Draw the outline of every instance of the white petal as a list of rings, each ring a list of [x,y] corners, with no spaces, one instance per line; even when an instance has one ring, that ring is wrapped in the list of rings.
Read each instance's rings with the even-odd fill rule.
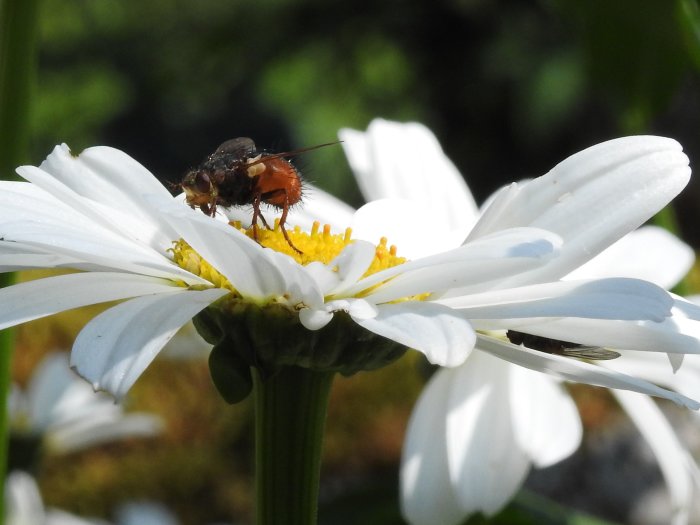
[[[0,327],[4,328],[81,306],[145,295],[158,294],[170,295],[185,290],[170,281],[144,276],[120,273],[96,272],[63,275],[26,282],[0,289]]]
[[[605,319],[565,318],[556,319],[510,320],[503,320],[498,323],[502,328],[515,328],[535,335],[593,346],[598,346],[629,350],[643,350],[653,352],[696,354],[700,353],[700,322],[679,318],[675,315],[661,322],[645,321],[620,321]],[[474,321],[478,328],[485,328],[479,322]],[[489,323],[491,329],[495,328],[494,323]]]
[[[74,344],[71,356],[71,365],[97,389],[107,390],[119,399],[124,395],[167,342],[181,326],[209,304],[227,293],[220,288],[201,291],[188,291],[184,293],[141,297],[120,304],[104,312],[92,320],[79,334]]]
[[[427,209],[422,205],[407,200],[387,199],[380,199],[365,204],[353,215],[351,224],[353,238],[365,240],[377,244],[383,236],[389,241],[390,245],[396,246],[398,254],[409,259],[415,259],[452,249],[462,244],[468,233],[468,228],[456,229],[449,225],[438,227]]]
[[[457,366],[464,361],[473,347],[475,340],[475,334],[468,321],[455,315],[451,309],[430,303],[415,301],[381,305],[375,318],[354,318],[355,322],[373,332],[423,353],[431,363],[443,366]]]
[[[62,263],[73,258],[81,263],[74,265],[79,268],[90,265],[104,269],[118,269],[157,276],[178,278],[193,283],[192,279],[203,282],[175,265],[166,255],[165,248],[158,250],[101,226],[29,183],[4,182],[0,184],[0,238],[4,240],[3,246],[15,243],[35,253],[53,254],[60,258]],[[12,264],[18,265],[22,262],[15,259]]]
[[[162,505],[154,503],[142,502],[136,503],[129,503],[119,506],[117,513],[117,525],[178,525],[178,521],[172,513]]]
[[[211,265],[226,277],[243,296],[261,299],[266,299],[284,294],[287,290],[285,286],[285,279],[280,270],[261,246],[235,229],[199,213],[191,213],[178,207],[176,208],[162,208],[167,217],[192,248]]]
[[[75,258],[48,252],[19,242],[8,242],[0,241],[0,272],[5,272],[36,268],[55,268],[68,267],[79,268],[81,261]]]
[[[692,266],[695,258],[692,248],[666,230],[655,226],[644,226],[628,234],[591,260],[568,275],[566,279],[576,279],[620,276],[636,278],[652,282],[666,289],[672,288],[685,276]]]
[[[651,448],[656,457],[670,493],[674,517],[687,516],[692,506],[694,489],[692,476],[688,466],[692,459],[687,451],[679,441],[673,429],[658,407],[650,398],[632,392],[612,390],[615,396],[642,434]],[[680,523],[686,523],[681,518]]]
[[[104,230],[100,231],[91,231],[72,227],[66,228],[56,224],[32,222],[25,221],[14,225],[5,225],[7,240],[16,240],[34,248],[37,252],[52,253],[81,261],[81,266],[91,266],[95,268],[109,270],[119,270],[166,278],[180,279],[191,284],[206,284],[204,280],[194,276],[176,265],[164,253],[159,253],[117,237]],[[6,232],[12,226],[18,227],[14,232]]]
[[[479,348],[495,356],[515,364],[537,371],[543,372],[565,380],[610,388],[616,388],[628,390],[668,399],[680,405],[696,410],[700,409],[700,403],[677,393],[660,388],[646,381],[585,362],[579,360],[532,350],[522,346],[517,346],[483,335],[479,335]]]
[[[424,388],[414,408],[407,428],[402,457],[400,476],[401,509],[403,515],[411,525],[433,525],[437,523],[444,525],[456,525],[462,522],[467,513],[459,507],[450,479],[447,461],[447,451],[445,439],[446,429],[447,403],[454,370],[442,369],[436,372]]]
[[[330,194],[311,184],[305,182],[303,186],[303,205],[290,210],[287,220],[289,224],[299,226],[304,230],[310,230],[314,222],[318,221],[321,225],[330,225],[335,232],[342,232],[351,225],[354,209]]]
[[[578,448],[581,442],[583,430],[577,407],[568,392],[556,381],[547,375],[502,361],[502,366],[510,367],[511,381],[511,407],[515,430],[515,437],[520,448],[527,452],[535,465],[540,468],[547,467],[568,457]]]
[[[144,196],[148,194],[150,199],[156,198],[165,201],[172,200],[170,193],[151,173],[135,160],[123,152],[113,148],[101,146],[88,148],[75,157],[65,144],[56,147],[39,168],[46,171],[78,194],[107,205],[113,206],[114,202],[119,202],[119,208],[154,224],[160,224],[161,220],[156,210],[145,201]]]
[[[339,282],[338,273],[329,265],[327,265],[319,261],[314,261],[304,266],[305,271],[314,281],[316,283],[316,287],[326,296],[328,290],[332,290],[336,288]]]
[[[337,268],[338,283],[331,289],[325,290],[325,294],[342,293],[343,289],[357,282],[367,270],[375,257],[376,250],[375,246],[370,243],[362,241],[355,241],[343,249],[343,250],[327,267]]]
[[[444,153],[437,140],[429,129],[419,123],[398,123],[375,118],[370,124],[366,133],[345,129],[340,130],[339,137],[362,192],[368,202],[384,198],[400,198],[422,203],[432,217],[433,223],[437,228],[450,227],[467,231],[477,214],[475,202],[462,176]]]
[[[117,418],[111,418],[105,421],[96,414],[90,419],[84,418],[73,424],[60,426],[52,431],[49,436],[47,447],[51,452],[64,454],[84,449],[100,444],[132,437],[147,437],[157,435],[163,428],[163,421],[155,415],[144,413],[126,413]],[[93,393],[94,396],[100,393]]]
[[[317,330],[322,328],[328,324],[333,318],[333,313],[328,311],[308,308],[304,308],[299,311],[299,318],[302,325],[309,330]]]
[[[6,481],[5,494],[7,508],[5,522],[8,525],[24,525],[35,524],[40,525],[44,522],[45,516],[45,512],[42,499],[36,482],[32,476],[22,471],[15,471],[10,473]]]
[[[503,190],[491,203],[470,235],[470,240],[486,233],[514,226],[532,226],[547,229],[562,236],[565,248],[560,257],[546,267],[532,271],[527,279],[548,280],[564,276],[640,225],[674,198],[687,183],[690,175],[687,158],[675,140],[659,137],[642,136],[621,138],[599,144],[576,154],[559,164],[544,176],[519,186],[513,185]]]
[[[73,381],[81,381],[70,369],[68,365],[68,354],[63,352],[57,352],[48,355],[43,359],[34,371],[27,389],[27,396],[31,430],[43,433],[55,420],[55,409],[57,404],[63,396],[68,387]]]
[[[645,379],[693,398],[700,398],[700,355],[687,355],[683,366],[676,372],[672,371],[664,354],[641,351],[625,351],[619,358],[604,363],[605,367]]]
[[[119,200],[120,194],[110,194],[102,197],[101,202],[79,194],[42,169],[31,166],[25,166],[17,169],[19,173],[34,185],[43,189],[62,203],[81,215],[90,222],[131,239],[144,243],[154,248],[164,250],[170,247],[172,240],[178,237],[174,231],[159,215],[152,212],[153,206],[149,203],[141,202],[138,208],[134,209],[126,202]],[[154,199],[149,196],[149,201]],[[158,183],[161,189],[165,189]],[[167,198],[172,199],[168,194]]]
[[[107,522],[99,519],[87,519],[80,517],[74,515],[59,509],[51,508],[47,510],[44,525],[111,525]]]
[[[470,513],[481,511],[488,515],[494,514],[503,507],[519,488],[530,468],[530,461],[526,452],[519,446],[512,417],[510,375],[510,368],[498,359],[476,350],[464,365],[455,370],[452,375],[447,422],[448,463],[452,483],[462,509]]]
[[[651,283],[634,279],[618,278],[612,278],[588,281],[568,281],[547,283],[437,300],[438,303],[457,309],[466,317],[472,319],[487,319],[531,317],[577,317],[603,319],[628,320],[646,319],[656,321],[661,321],[670,315],[674,300],[665,290]]]
[[[377,306],[363,299],[345,299],[329,301],[325,304],[328,311],[345,311],[355,319],[368,319],[376,317],[379,311]]]
[[[305,305],[314,308],[322,308],[324,301],[322,291],[318,286],[315,278],[307,272],[305,267],[297,263],[290,257],[285,254],[266,248],[266,254],[280,272],[284,279],[283,289],[285,290],[283,294],[287,301],[295,306]]]
[[[382,286],[370,291],[369,295],[377,302],[388,301],[416,294],[428,292],[437,292],[469,289],[472,293],[477,289],[487,289],[495,287],[493,283],[507,276],[522,272],[543,264],[556,252],[559,238],[543,230],[524,228],[517,228],[498,233],[443,253],[404,263],[370,275],[344,291],[348,295],[356,295],[382,282]]]

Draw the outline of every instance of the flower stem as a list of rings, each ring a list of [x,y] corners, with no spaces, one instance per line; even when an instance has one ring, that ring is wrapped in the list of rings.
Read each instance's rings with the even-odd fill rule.
[[[14,167],[27,160],[30,128],[28,123],[31,103],[32,88],[35,78],[38,60],[37,45],[37,15],[39,8],[39,0],[0,0],[0,136],[3,140],[0,144],[0,179],[10,179],[14,177]],[[10,367],[14,342],[14,333],[9,330],[2,330],[0,334],[0,523],[4,523],[5,512],[4,489],[6,475],[9,437],[8,430],[7,397],[10,385]],[[11,285],[15,277],[10,273],[0,275],[0,287]]]
[[[317,521],[318,496],[323,435],[329,394],[334,376],[334,372],[319,372],[299,367],[283,367],[278,373],[264,380],[254,371],[256,456],[256,525],[314,525]]]

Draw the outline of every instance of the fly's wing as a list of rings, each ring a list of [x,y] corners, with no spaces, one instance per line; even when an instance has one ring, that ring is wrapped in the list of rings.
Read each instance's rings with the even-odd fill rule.
[[[615,351],[600,347],[586,346],[578,346],[574,347],[561,349],[558,353],[564,356],[592,360],[609,360],[617,358],[621,356],[621,354]]]
[[[255,153],[256,147],[254,141],[247,137],[240,137],[228,140],[219,146],[213,155],[220,155],[224,154],[233,156],[243,158],[253,155]]]
[[[512,330],[508,330],[506,334],[511,343],[518,345],[523,345],[531,349],[547,353],[582,359],[595,360],[611,360],[621,356],[621,354],[615,351],[600,347],[582,345],[575,343],[566,341],[556,340]]]

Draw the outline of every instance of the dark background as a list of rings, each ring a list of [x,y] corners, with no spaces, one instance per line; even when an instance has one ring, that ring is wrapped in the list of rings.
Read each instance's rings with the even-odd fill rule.
[[[372,1],[268,0],[257,2],[221,0],[152,0],[147,2],[115,0],[46,0],[42,7],[40,76],[37,107],[33,118],[35,161],[42,159],[56,142],[67,142],[75,149],[103,143],[125,150],[161,178],[175,181],[225,139],[249,135],[263,148],[290,149],[330,141],[341,126],[363,129],[373,117],[421,121],[433,129],[447,152],[466,177],[479,202],[503,182],[543,173],[564,157],[594,143],[623,134],[650,133],[668,135],[682,141],[692,160],[700,156],[698,141],[700,37],[696,0],[585,0],[502,0]],[[359,205],[360,199],[339,148],[315,152],[308,175],[318,184]],[[694,218],[698,188],[694,186],[680,200],[684,235],[696,245],[700,244]]]

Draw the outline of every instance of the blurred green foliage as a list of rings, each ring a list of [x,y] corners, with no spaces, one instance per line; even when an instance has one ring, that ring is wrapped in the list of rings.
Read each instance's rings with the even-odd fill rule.
[[[358,0],[351,2],[308,0],[199,0],[44,0],[42,5],[40,70],[32,119],[33,161],[38,164],[56,143],[67,142],[75,151],[98,143],[122,148],[164,180],[174,181],[226,139],[249,135],[263,148],[290,149],[334,140],[338,127],[364,128],[373,117],[421,121],[431,127],[480,200],[504,182],[541,173],[569,154],[591,144],[624,133],[657,133],[679,138],[693,160],[700,158],[699,123],[700,13],[697,0],[434,0]],[[160,358],[133,390],[132,406],[163,413],[169,424],[163,440],[129,442],[63,458],[49,458],[40,476],[49,503],[86,514],[107,515],[113,503],[138,496],[169,503],[188,525],[220,520],[246,521],[250,507],[250,409],[245,404],[230,408],[217,398],[207,376],[206,362],[171,363]],[[363,523],[400,523],[395,498],[395,475],[406,421],[422,380],[406,358],[384,371],[338,380],[331,402],[324,468],[327,490],[325,504],[356,507],[363,501],[374,518]],[[67,348],[81,324],[96,310],[81,315],[67,314],[26,326],[15,368],[25,378],[40,353],[56,347]],[[325,148],[300,159],[306,177],[356,206],[362,201],[339,148]],[[679,202],[679,221],[685,238],[698,247],[697,206],[700,190],[693,184]],[[377,499],[352,499],[353,490],[362,493],[374,477],[388,480]]]
[[[586,1],[570,0],[412,0],[337,2],[270,0],[255,3],[225,0],[150,0],[44,0],[41,19],[42,55],[37,109],[32,122],[36,162],[57,142],[67,142],[77,150],[100,142],[122,148],[164,179],[174,181],[222,142],[234,136],[252,136],[264,148],[289,149],[330,141],[341,126],[364,128],[372,117],[422,121],[435,131],[446,150],[464,173],[480,200],[501,184],[514,178],[539,174],[567,155],[589,144],[624,133],[654,132],[679,138],[690,153],[700,152],[697,142],[700,25],[697,0]],[[362,202],[339,148],[327,148],[301,158],[301,166],[308,178],[356,205]],[[682,225],[700,245],[691,221],[683,216]],[[691,206],[684,199],[682,214]]]

